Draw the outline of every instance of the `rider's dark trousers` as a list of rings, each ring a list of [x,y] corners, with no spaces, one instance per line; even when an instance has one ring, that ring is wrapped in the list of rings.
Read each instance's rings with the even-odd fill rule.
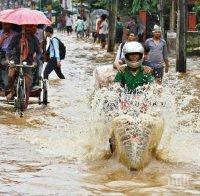
[[[57,65],[57,59],[53,57],[48,61],[48,62],[45,68],[44,73],[44,79],[48,79],[49,74],[54,70],[59,78],[61,79],[65,79],[65,78],[61,71],[61,67],[60,69]]]
[[[0,87],[4,89],[7,89],[8,87],[8,81],[7,74],[8,76],[7,67],[8,66],[5,60],[6,59],[2,59],[0,62]]]

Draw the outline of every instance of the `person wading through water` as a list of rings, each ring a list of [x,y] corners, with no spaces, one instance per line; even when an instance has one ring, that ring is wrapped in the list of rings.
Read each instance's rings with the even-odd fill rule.
[[[102,49],[105,48],[106,44],[106,37],[108,33],[108,24],[106,20],[107,16],[108,15],[102,14],[100,18],[100,21],[98,23],[98,28],[97,33],[99,34],[99,38],[101,45]]]
[[[149,58],[148,60],[154,72],[156,78],[156,82],[161,85],[164,72],[164,65],[162,64],[165,64],[165,73],[168,73],[169,66],[168,53],[166,41],[162,38],[161,33],[161,27],[155,25],[153,31],[152,30],[153,36],[153,37],[146,40],[145,42],[145,46],[150,50],[149,54]]]
[[[48,79],[50,73],[54,70],[59,78],[61,79],[65,79],[65,76],[62,74],[61,69],[61,63],[59,49],[59,42],[57,38],[53,36],[53,28],[51,26],[47,26],[45,30],[46,36],[46,37],[50,37],[49,50],[49,58],[50,58],[45,68],[44,73],[44,79]]]

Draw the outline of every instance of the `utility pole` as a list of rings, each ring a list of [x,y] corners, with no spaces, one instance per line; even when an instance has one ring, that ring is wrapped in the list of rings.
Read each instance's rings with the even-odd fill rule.
[[[115,44],[115,40],[116,24],[117,11],[118,5],[118,0],[109,0],[109,29],[108,42],[108,46],[107,51],[109,52],[113,52],[114,50]]]
[[[178,0],[178,12],[177,17],[178,15],[177,22],[177,30],[176,47],[176,70],[177,72],[186,73],[186,61],[187,43],[187,19],[188,7],[187,0]]]
[[[21,4],[20,2],[21,7],[23,7],[23,0],[21,0]]]
[[[10,0],[7,0],[6,4],[6,8],[9,9],[10,7]]]
[[[171,7],[171,13],[170,26],[170,31],[173,32],[174,32],[175,26],[175,14],[174,16],[175,10],[175,0],[172,0]]]
[[[162,30],[162,33],[163,37],[165,32],[164,31],[164,18],[163,13],[164,7],[163,9],[164,4],[163,6],[163,0],[159,0],[158,3],[159,14],[159,18],[160,26]]]
[[[65,11],[66,7],[66,0],[62,0],[62,7]]]
[[[39,0],[39,9],[41,12],[42,8],[42,4],[41,0]]]

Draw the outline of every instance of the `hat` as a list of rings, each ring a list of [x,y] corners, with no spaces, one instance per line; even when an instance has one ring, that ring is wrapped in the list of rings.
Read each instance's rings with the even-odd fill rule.
[[[151,32],[159,31],[157,32],[162,32],[161,27],[157,25],[154,25],[153,31]]]

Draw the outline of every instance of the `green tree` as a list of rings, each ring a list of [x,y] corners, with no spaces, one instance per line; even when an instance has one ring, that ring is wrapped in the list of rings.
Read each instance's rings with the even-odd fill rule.
[[[42,11],[44,8],[48,3],[48,1],[46,0],[41,0],[39,1],[38,2],[38,7],[42,6],[41,7]]]
[[[131,15],[132,7],[133,0],[119,0],[118,11],[120,14],[121,15]]]
[[[195,4],[194,9],[193,7],[194,11],[197,13],[198,24],[197,25],[197,29],[200,30],[200,0],[198,0]]]
[[[152,12],[157,12],[157,10],[158,0],[119,0],[118,10],[119,10],[120,15],[129,15],[136,14],[141,10],[146,10]],[[78,3],[86,3],[91,6],[89,7],[92,9],[108,9],[108,5],[109,1],[107,0],[73,0],[73,2]],[[172,1],[170,0],[165,0],[164,3],[164,4],[168,4]]]
[[[40,2],[41,4],[41,9],[43,10],[47,9],[48,4],[49,5],[52,5],[52,9],[56,11],[56,16],[60,15],[60,14],[62,10],[62,9],[61,5],[60,0],[41,0],[39,1],[38,2],[38,7],[40,7]]]
[[[57,1],[53,1],[52,5],[52,9],[56,11],[56,16],[60,15],[63,9],[62,8],[59,0],[55,0]]]
[[[147,10],[151,12],[153,12],[157,11],[157,8],[158,0],[142,0],[144,1],[138,0],[133,0],[132,5],[132,14],[136,14],[141,10]]]
[[[92,8],[97,8],[95,9],[100,8],[105,8],[103,9],[107,8],[108,4],[108,1],[106,0],[90,0],[91,5],[90,3],[91,7]]]

